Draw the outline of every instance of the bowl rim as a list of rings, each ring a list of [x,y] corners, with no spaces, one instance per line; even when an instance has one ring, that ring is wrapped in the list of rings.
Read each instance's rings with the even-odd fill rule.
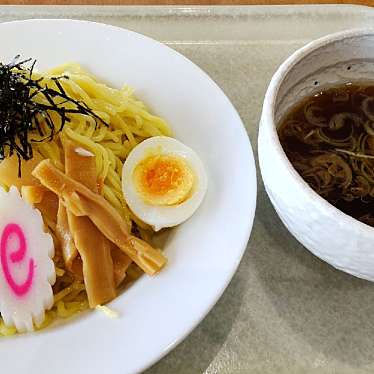
[[[308,43],[291,54],[278,68],[272,77],[267,89],[264,100],[261,118],[260,131],[263,126],[267,128],[270,142],[281,162],[288,170],[291,175],[302,191],[303,195],[310,199],[314,199],[315,203],[329,213],[329,215],[334,216],[344,225],[354,226],[358,230],[374,234],[374,228],[356,219],[337,208],[332,204],[315,192],[296,170],[287,156],[280,142],[274,117],[276,100],[280,88],[290,71],[301,61],[311,53],[328,45],[337,42],[347,39],[369,35],[374,37],[374,26],[367,28],[358,28],[350,29],[330,34],[314,40]]]

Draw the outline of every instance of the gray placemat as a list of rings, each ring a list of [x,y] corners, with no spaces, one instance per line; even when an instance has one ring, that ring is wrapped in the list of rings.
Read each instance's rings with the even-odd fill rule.
[[[147,374],[180,373],[344,373],[374,373],[374,286],[370,283],[339,272],[310,254],[286,230],[275,213],[263,189],[259,174],[258,206],[252,234],[245,254],[238,270],[223,296],[211,312],[183,343],[149,370]],[[162,41],[181,52],[201,67],[222,87],[241,115],[256,153],[258,124],[264,92],[275,69],[290,53],[311,39],[342,29],[373,25],[374,10],[363,7],[345,6],[199,7],[42,7],[0,7],[0,21],[30,18],[75,18],[93,20],[121,26],[143,33]]]

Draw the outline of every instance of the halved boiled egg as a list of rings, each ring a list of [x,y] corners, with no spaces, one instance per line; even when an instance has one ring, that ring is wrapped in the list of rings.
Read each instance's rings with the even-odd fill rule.
[[[152,226],[155,231],[168,227],[176,226],[186,220],[194,213],[201,203],[207,190],[207,177],[201,160],[192,149],[175,139],[163,136],[158,136],[147,139],[135,147],[128,156],[124,164],[122,172],[122,188],[126,202],[134,214],[144,222]]]

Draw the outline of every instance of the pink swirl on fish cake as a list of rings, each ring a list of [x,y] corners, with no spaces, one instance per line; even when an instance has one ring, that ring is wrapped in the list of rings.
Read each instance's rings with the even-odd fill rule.
[[[30,257],[28,265],[28,272],[24,282],[19,284],[15,280],[11,272],[12,264],[16,264],[21,262],[24,260],[27,253],[27,245],[24,233],[21,227],[18,224],[10,223],[5,226],[1,236],[0,247],[0,260],[6,282],[14,293],[15,294],[20,297],[26,295],[29,291],[31,289],[34,276],[34,259]],[[8,255],[9,245],[9,239],[12,235],[16,235],[18,239],[19,245],[18,249]]]

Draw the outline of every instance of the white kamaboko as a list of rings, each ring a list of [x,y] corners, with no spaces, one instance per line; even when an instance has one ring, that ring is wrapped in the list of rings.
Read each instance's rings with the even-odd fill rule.
[[[41,325],[45,317],[45,310],[51,308],[54,302],[52,287],[56,278],[55,269],[53,261],[54,250],[53,241],[51,235],[45,232],[41,214],[38,210],[33,208],[25,201],[21,197],[16,187],[12,186],[8,193],[0,187],[0,313],[6,326],[15,326],[19,332],[32,331],[35,326]]]
[[[207,176],[203,165],[200,159],[192,149],[173,138],[162,136],[158,136],[147,139],[135,147],[128,156],[124,164],[122,174],[122,188],[126,202],[134,214],[142,221],[152,226],[155,231],[168,227],[176,226],[189,218],[194,213],[201,203],[207,190]]]

